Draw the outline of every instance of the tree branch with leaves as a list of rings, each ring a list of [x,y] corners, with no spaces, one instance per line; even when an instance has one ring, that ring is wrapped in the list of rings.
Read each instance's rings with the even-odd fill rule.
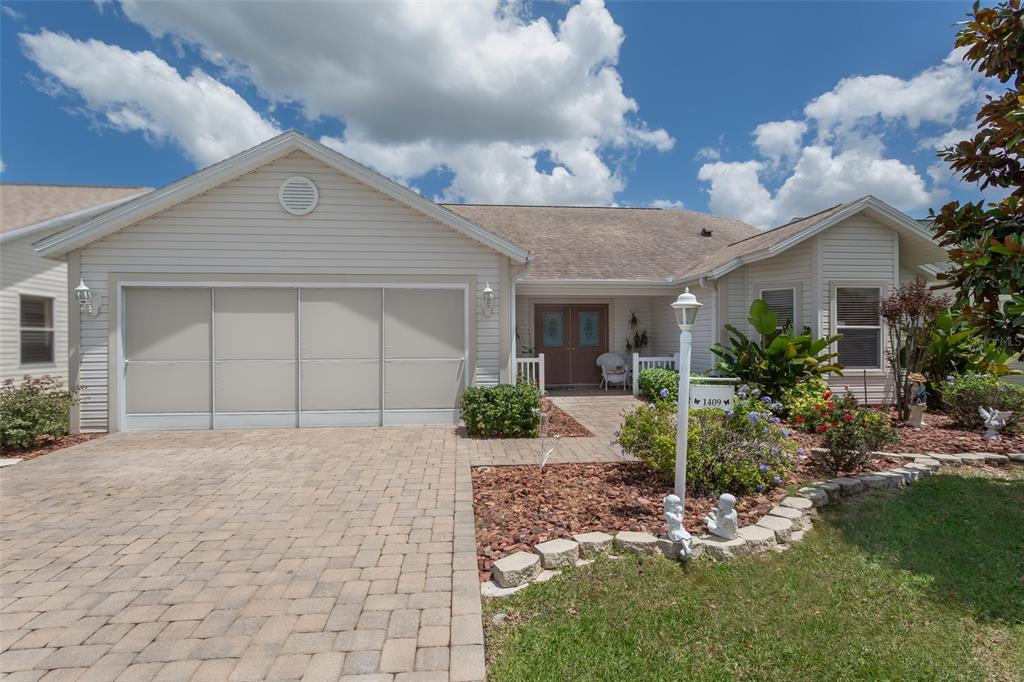
[[[1024,11],[1020,0],[1009,0],[990,7],[975,3],[957,34],[955,45],[965,50],[963,59],[980,73],[1007,86],[1001,96],[989,96],[977,115],[978,132],[972,137],[938,153],[964,181],[976,183],[983,190],[990,188],[1006,190],[1007,196],[999,201],[970,203],[949,202],[933,215],[935,237],[948,252],[952,266],[939,276],[945,286],[955,289],[957,309],[988,339],[1019,352],[1024,351],[1024,93]]]

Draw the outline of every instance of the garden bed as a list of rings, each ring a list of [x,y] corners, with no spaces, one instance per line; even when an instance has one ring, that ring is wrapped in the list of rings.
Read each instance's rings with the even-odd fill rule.
[[[36,446],[31,448],[19,450],[12,450],[4,449],[1,456],[7,458],[17,458],[24,461],[41,456],[98,438],[106,434],[98,433],[85,433],[81,434],[69,434],[55,437],[49,436],[41,436]]]
[[[594,435],[570,415],[558,407],[548,398],[541,399],[542,411],[549,413],[546,437],[590,437]]]
[[[624,530],[664,534],[662,499],[673,489],[643,462],[624,461],[611,463],[551,464],[546,466],[480,467],[472,471],[478,566],[481,581],[489,580],[492,562],[517,551],[531,552],[533,545],[551,539],[592,531],[612,532]],[[833,475],[820,470],[806,457],[801,457],[783,485],[763,493],[739,497],[737,507],[741,526],[753,525],[792,490],[810,482],[829,478]],[[696,535],[705,533],[703,518],[717,504],[716,496],[687,495],[685,520],[688,531]],[[882,458],[872,461],[868,467],[853,473],[885,470],[900,467],[903,460]]]
[[[956,425],[951,418],[939,411],[927,411],[924,416],[925,427],[918,429],[899,423],[891,409],[889,415],[898,431],[899,438],[898,442],[883,449],[892,452],[900,452],[953,454],[961,452],[987,452],[999,454],[1006,454],[1012,452],[1024,452],[1024,434],[1006,435],[997,440],[984,439],[982,429],[970,429]],[[801,446],[805,448],[820,447],[824,444],[821,435],[807,433],[797,430],[796,437]]]

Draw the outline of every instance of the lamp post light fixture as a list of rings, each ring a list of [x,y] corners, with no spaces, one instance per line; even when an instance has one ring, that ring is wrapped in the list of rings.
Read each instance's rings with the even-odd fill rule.
[[[489,317],[493,314],[495,295],[493,290],[488,282],[482,292],[483,310],[484,314]]]
[[[692,341],[692,332],[698,312],[702,305],[687,288],[672,305],[680,331],[679,370],[674,491],[674,496],[678,497],[681,512],[685,513],[687,448],[688,448],[688,416],[690,400],[689,394]],[[683,544],[682,552],[688,556],[691,550],[689,543],[690,538],[688,533],[682,528],[682,536],[679,541]]]
[[[92,316],[96,316],[99,312],[98,307],[94,302],[92,290],[84,283],[84,279],[80,279],[80,283],[74,290],[75,297],[79,304],[80,311],[87,313]]]

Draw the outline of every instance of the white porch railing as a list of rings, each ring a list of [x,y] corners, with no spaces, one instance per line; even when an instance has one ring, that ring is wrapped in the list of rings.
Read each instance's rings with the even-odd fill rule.
[[[535,357],[516,357],[516,365],[517,383],[528,383],[537,387],[541,395],[545,395],[545,377],[544,354],[542,353]]]
[[[637,353],[633,353],[632,358],[632,391],[634,396],[639,395],[639,373],[645,369],[652,368],[661,368],[674,370],[678,368],[678,354],[667,356],[641,356]]]

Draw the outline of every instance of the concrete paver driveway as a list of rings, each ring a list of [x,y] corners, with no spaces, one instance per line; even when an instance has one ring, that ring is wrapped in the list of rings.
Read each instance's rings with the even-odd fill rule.
[[[0,470],[0,671],[9,680],[223,680],[291,679],[470,680],[483,678],[484,655],[475,557],[469,456],[450,428],[327,429],[117,434]]]

